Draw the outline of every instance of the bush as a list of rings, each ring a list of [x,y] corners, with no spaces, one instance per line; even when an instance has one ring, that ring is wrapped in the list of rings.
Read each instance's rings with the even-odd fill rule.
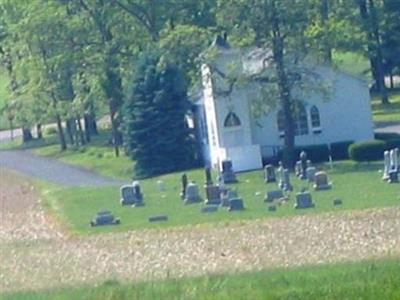
[[[45,135],[47,135],[48,136],[57,134],[57,132],[58,132],[56,127],[47,127],[47,129],[46,127],[44,131]]]
[[[369,141],[354,143],[349,147],[349,156],[352,160],[357,161],[371,161],[378,160],[382,159],[384,150],[385,152],[387,145],[386,141],[378,140]]]
[[[386,141],[386,146],[385,150],[390,150],[396,148],[400,148],[400,138],[396,139],[391,139]]]
[[[375,139],[380,140],[386,141],[393,140],[400,140],[400,134],[394,133],[387,133],[383,132],[385,133],[375,133]]]
[[[354,141],[344,141],[342,142],[338,142],[330,144],[330,151],[327,144],[323,144],[307,146],[300,146],[295,148],[295,156],[297,160],[299,158],[300,152],[304,150],[307,154],[308,159],[309,159],[313,162],[321,162],[329,160],[329,154],[331,154],[333,160],[343,160],[349,158],[348,153],[348,148]],[[265,162],[268,163],[276,163],[275,159],[266,159]],[[277,161],[282,160],[282,150],[278,154]]]

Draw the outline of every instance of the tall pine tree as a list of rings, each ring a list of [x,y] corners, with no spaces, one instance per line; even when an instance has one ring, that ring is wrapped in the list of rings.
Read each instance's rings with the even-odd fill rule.
[[[160,59],[148,56],[140,61],[124,109],[124,142],[127,152],[135,162],[134,170],[136,177],[147,177],[184,169],[190,167],[193,162],[193,148],[185,118],[188,105],[185,82],[181,73],[175,66],[169,65],[161,66]]]

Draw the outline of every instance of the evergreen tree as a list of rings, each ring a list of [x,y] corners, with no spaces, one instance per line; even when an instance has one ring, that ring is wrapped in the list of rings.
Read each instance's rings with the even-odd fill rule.
[[[175,66],[167,65],[162,67],[159,59],[147,57],[141,61],[138,68],[132,84],[131,91],[128,96],[124,108],[124,141],[127,152],[135,162],[134,170],[137,177],[147,177],[184,169],[190,167],[193,161],[193,150],[185,117],[188,106],[186,95],[186,87],[181,73]]]

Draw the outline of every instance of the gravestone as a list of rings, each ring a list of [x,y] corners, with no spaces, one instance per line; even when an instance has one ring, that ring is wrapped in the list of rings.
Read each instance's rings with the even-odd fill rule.
[[[133,188],[135,201],[132,206],[136,207],[143,206],[144,204],[143,199],[143,195],[141,191],[140,183],[138,181],[134,181],[132,184]]]
[[[301,162],[299,159],[297,162],[296,160],[295,169],[295,175],[298,177],[302,176],[301,175],[302,170],[301,167]]]
[[[229,200],[229,206],[228,211],[240,211],[244,210],[244,206],[243,201],[241,198],[234,198]]]
[[[285,191],[292,191],[293,189],[293,187],[290,182],[290,176],[289,171],[288,169],[284,169],[283,174],[283,188],[281,188]]]
[[[398,160],[397,162],[398,156],[398,150],[397,148],[395,149],[390,150],[390,170],[394,170],[394,171],[398,172]]]
[[[212,185],[213,183],[211,175],[211,171],[210,167],[205,167],[205,185]]]
[[[161,192],[165,191],[165,185],[163,181],[162,180],[158,180],[157,183],[157,188],[159,192]]]
[[[148,219],[149,222],[155,222],[164,221],[168,221],[168,216],[166,215],[153,215],[155,216],[150,216]]]
[[[123,205],[132,205],[134,204],[136,200],[134,194],[134,190],[132,185],[125,185],[120,188],[120,196],[121,194],[120,203]]]
[[[217,205],[206,205],[201,208],[201,213],[209,213],[216,212],[218,211],[218,207],[220,206]]]
[[[301,192],[296,194],[296,198],[295,209],[299,209],[310,208],[314,207],[316,205],[312,202],[312,198],[310,193],[304,190]]]
[[[275,182],[276,182],[276,178],[275,169],[273,165],[269,164],[265,166],[264,171],[264,180],[266,183]]]
[[[397,170],[393,169],[389,171],[389,178],[388,182],[391,183],[398,183],[399,181],[398,177],[398,173]]]
[[[333,205],[336,206],[344,204],[343,203],[341,199],[337,198],[333,200]]]
[[[238,198],[238,195],[236,190],[232,190],[230,189],[225,192],[227,193],[222,194],[221,197],[221,206],[225,207],[229,207],[229,200],[231,199]]]
[[[391,164],[390,159],[390,152],[388,151],[384,151],[384,168],[383,173],[382,180],[387,180],[389,179],[389,175],[390,165]]]
[[[265,202],[273,202],[275,200],[279,200],[285,197],[282,190],[281,189],[277,189],[279,190],[267,191],[264,201]]]
[[[221,176],[225,184],[226,183],[236,183],[237,181],[236,176],[233,170],[232,161],[227,159],[225,160],[223,160],[221,164],[222,166],[222,171]]]
[[[307,179],[306,168],[307,170],[307,155],[305,151],[301,151],[300,155],[301,169],[300,179],[305,180]]]
[[[326,172],[320,171],[315,174],[315,182],[314,186],[313,186],[316,191],[321,190],[326,190],[331,189],[332,185],[328,180],[328,177]]]
[[[392,151],[394,151],[394,164],[398,173],[400,173],[400,152],[399,148],[396,148]]]
[[[184,200],[186,197],[186,190],[188,183],[188,179],[186,173],[183,173],[181,177],[181,191],[180,195],[182,200]]]
[[[278,180],[278,185],[280,189],[283,189],[284,183],[283,179],[284,175],[284,170],[281,160],[279,163],[279,166],[277,170]]]
[[[114,217],[112,213],[109,211],[101,211],[97,213],[94,219],[90,221],[90,224],[93,228],[93,226],[110,225],[116,225],[120,224],[120,220],[119,219]]]
[[[219,186],[215,185],[211,184],[213,185],[206,185],[205,187],[206,199],[205,204],[208,205],[220,205],[221,203],[221,192]]]
[[[193,182],[190,182],[187,186],[186,188],[185,195],[184,203],[187,204],[195,203],[200,202],[202,201],[201,197],[200,197],[198,185]]]
[[[125,185],[120,188],[121,197],[120,202],[123,205],[144,206],[143,198],[143,194],[141,192],[139,183],[136,181],[131,185]]]
[[[314,182],[315,180],[315,175],[317,171],[315,167],[310,167],[312,166],[308,167],[307,166],[306,172],[306,176],[308,181],[310,182]]]

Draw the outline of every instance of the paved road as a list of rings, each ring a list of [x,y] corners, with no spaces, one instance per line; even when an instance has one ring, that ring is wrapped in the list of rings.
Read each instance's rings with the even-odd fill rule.
[[[41,179],[54,183],[67,186],[94,186],[117,185],[123,184],[123,181],[105,177],[84,168],[69,165],[52,158],[38,156],[27,150],[9,150],[5,151],[0,151],[0,167],[10,169],[36,178]]]
[[[396,133],[400,134],[400,121],[398,122],[384,122],[376,123],[375,126],[375,132],[381,132],[392,133]]]

